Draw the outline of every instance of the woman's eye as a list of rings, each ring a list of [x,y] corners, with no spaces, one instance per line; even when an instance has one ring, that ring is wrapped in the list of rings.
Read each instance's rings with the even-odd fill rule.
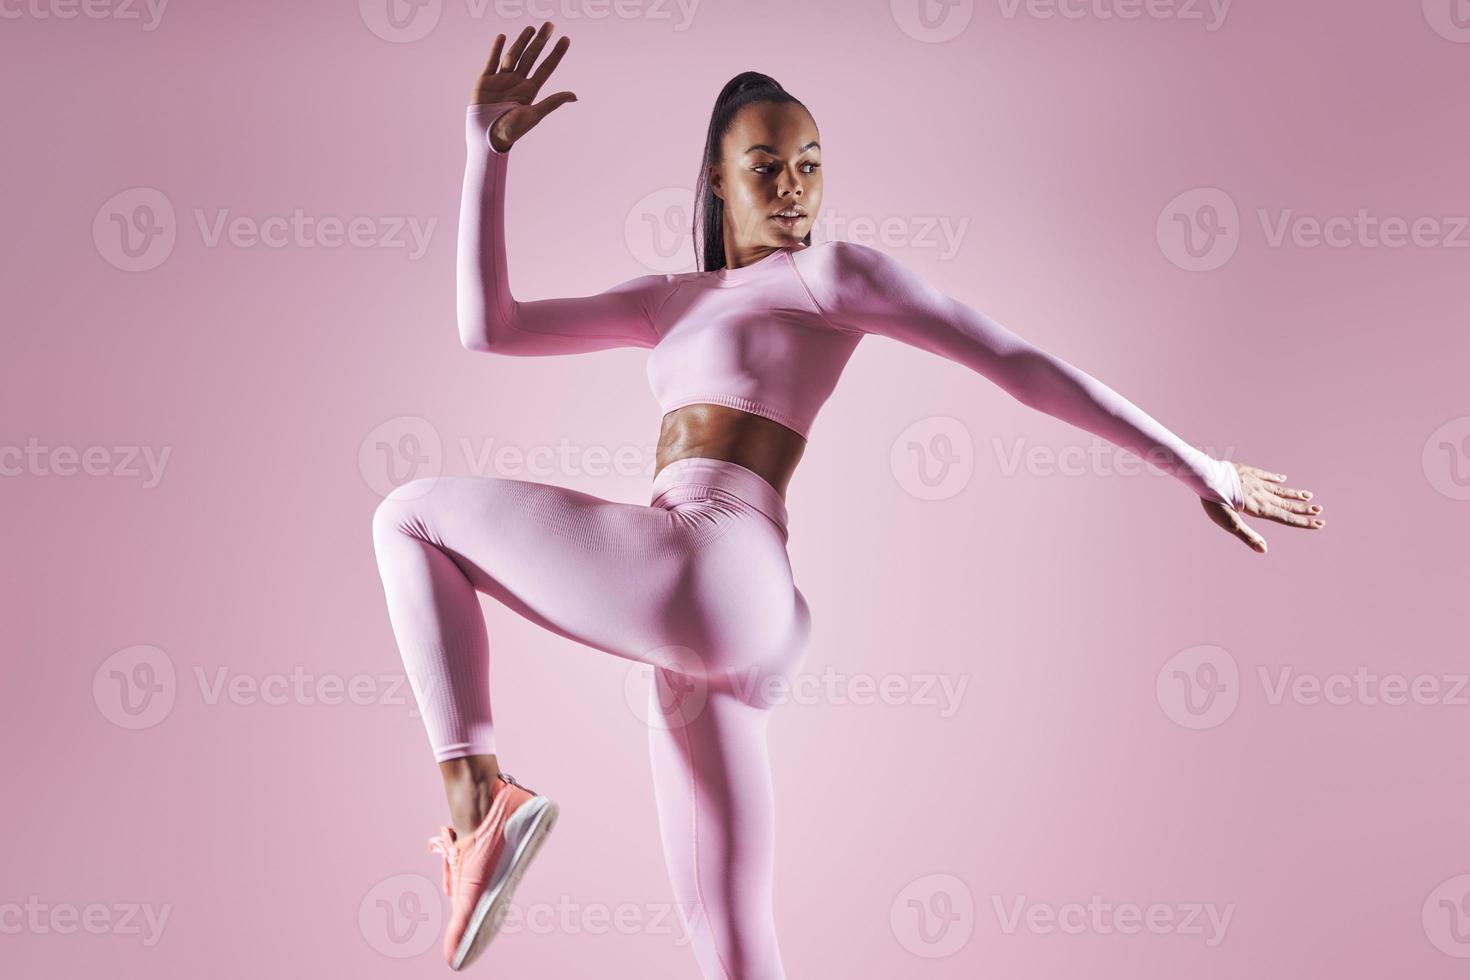
[[[769,169],[775,166],[771,164],[762,164],[752,168],[761,173],[766,173]],[[800,166],[814,168],[805,172],[809,173],[813,172],[816,168],[820,167],[820,163],[808,162]]]

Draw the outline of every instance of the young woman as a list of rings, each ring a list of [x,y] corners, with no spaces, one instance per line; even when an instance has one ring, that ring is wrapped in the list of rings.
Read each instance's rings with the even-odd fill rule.
[[[1241,519],[1246,513],[1304,529],[1324,526],[1309,492],[1286,487],[1281,474],[1212,458],[1192,447],[1112,389],[925,282],[876,248],[839,241],[811,244],[810,229],[823,201],[818,130],[807,109],[767,75],[739,74],[720,92],[709,126],[699,187],[703,271],[639,276],[591,296],[517,301],[509,289],[503,220],[505,182],[512,145],[574,94],[564,91],[533,102],[570,44],[564,35],[533,71],[553,29],[549,21],[535,32],[527,26],[506,52],[498,35],[467,112],[467,152],[458,247],[458,326],[466,349],[513,356],[566,355],[626,346],[650,349],[649,376],[664,413],[650,505],[622,504],[557,486],[504,478],[442,477],[408,483],[385,498],[374,516],[374,540],[391,621],[443,777],[452,821],[429,844],[444,855],[444,888],[454,901],[443,952],[455,970],[473,961],[498,928],[516,883],[557,817],[556,805],[499,770],[488,685],[488,641],[476,593],[487,593],[544,628],[603,652],[653,665],[649,738],[663,849],[684,924],[704,977],[736,980],[784,978],[772,912],[773,804],[766,738],[769,678],[790,678],[802,664],[812,619],[788,561],[785,492],[815,418],[863,335],[881,334],[967,365],[1023,402],[1166,466],[1198,495],[1211,519],[1262,554],[1266,543]]]

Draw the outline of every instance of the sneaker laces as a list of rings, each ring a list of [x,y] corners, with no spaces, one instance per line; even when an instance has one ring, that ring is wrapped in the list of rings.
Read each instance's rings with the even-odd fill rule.
[[[452,897],[452,884],[454,874],[458,871],[459,859],[459,850],[456,844],[455,831],[451,827],[441,826],[439,834],[428,839],[428,848],[430,853],[437,851],[443,855],[443,888],[446,895]]]
[[[456,832],[450,826],[441,826],[440,833],[428,839],[428,849],[430,853],[437,851],[443,855],[443,888],[446,895],[453,897],[453,878],[459,867],[460,854],[456,841]],[[500,775],[507,784],[519,786],[513,776],[503,772]]]

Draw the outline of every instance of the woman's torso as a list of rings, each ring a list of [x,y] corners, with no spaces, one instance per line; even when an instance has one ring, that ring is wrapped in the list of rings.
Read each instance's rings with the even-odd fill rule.
[[[688,457],[714,458],[737,463],[757,473],[769,483],[784,500],[790,479],[805,449],[806,441],[801,435],[775,421],[737,409],[712,404],[698,403],[676,409],[663,416],[657,450],[655,475],[673,461]]]
[[[648,372],[653,391],[665,408],[657,450],[656,472],[677,459],[698,456],[734,462],[761,475],[784,499],[791,476],[804,451],[812,422],[833,390],[858,338],[829,324],[812,299],[812,287],[832,279],[832,253],[823,247],[781,249],[743,267],[669,277],[675,288],[661,300],[655,316],[659,342],[649,358]]]

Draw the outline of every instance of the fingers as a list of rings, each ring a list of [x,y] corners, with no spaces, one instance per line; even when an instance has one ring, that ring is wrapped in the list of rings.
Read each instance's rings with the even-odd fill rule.
[[[552,31],[552,25],[551,21],[545,21],[539,28],[529,46],[520,55],[516,68],[517,74],[527,75],[544,47]]]
[[[1201,497],[1200,504],[1213,522],[1245,542],[1245,547],[1260,554],[1266,554],[1266,540],[1252,530],[1242,517],[1240,512],[1218,502]]]
[[[1321,505],[1311,504],[1303,500],[1278,497],[1270,501],[1271,505],[1294,514],[1315,514],[1321,512]]]
[[[1268,502],[1261,505],[1259,516],[1265,517],[1290,526],[1313,528],[1323,526],[1324,522],[1312,516],[1295,513],[1277,504]]]
[[[531,107],[537,113],[536,118],[538,122],[563,103],[576,101],[576,95],[569,91],[557,92]]]
[[[505,34],[499,34],[495,39],[485,68],[482,74],[494,74],[497,70],[500,60],[505,38]]]
[[[1274,493],[1280,496],[1301,499],[1310,499],[1312,496],[1311,492],[1303,489],[1274,485],[1268,488]]]
[[[1265,539],[1244,522],[1236,511],[1227,511],[1233,526],[1231,528],[1233,533],[1255,551],[1260,554],[1266,554],[1268,549]]]
[[[540,87],[560,62],[570,43],[570,36],[563,35],[553,47],[551,52],[548,56],[536,69],[530,77],[531,81],[536,84],[538,92]]]
[[[1229,507],[1212,500],[1201,497],[1199,502],[1212,521],[1241,540],[1254,551],[1262,554],[1266,553],[1266,544],[1263,538],[1245,523],[1240,513]]]
[[[1311,492],[1303,489],[1272,485],[1265,488],[1271,493],[1261,505],[1261,515],[1291,526],[1304,527],[1314,529],[1325,526],[1325,520],[1317,517],[1322,511],[1322,505],[1308,502],[1312,497]]]
[[[1261,480],[1271,482],[1280,482],[1286,480],[1286,475],[1272,471],[1268,471],[1249,464],[1236,464],[1252,474],[1254,476]]]
[[[528,25],[520,34],[509,50],[504,56],[500,63],[499,71],[514,74],[522,52],[533,36],[533,29]]]
[[[546,59],[539,66],[535,65],[555,29],[552,21],[545,21],[535,32],[529,25],[522,30],[508,50],[503,50],[505,35],[498,35],[492,49],[490,60],[485,71],[486,75],[505,74],[518,76],[532,83],[530,98],[534,97],[549,76],[559,64],[570,44],[569,36],[559,38]],[[562,98],[545,106],[538,119],[565,101],[575,100],[574,96],[570,99]]]
[[[560,37],[543,62],[536,65],[553,33],[555,24],[545,20],[538,30],[529,25],[522,29],[507,50],[505,34],[496,35],[489,58],[476,86],[474,102],[488,101],[487,89],[497,97],[522,102],[529,106],[550,74],[558,66],[570,44],[570,37]],[[542,104],[537,119],[566,101],[574,101],[576,96],[565,93],[563,97]]]
[[[1308,503],[1314,497],[1310,491],[1285,485],[1286,474],[1268,470],[1247,464],[1238,464],[1242,470],[1250,476],[1255,488],[1265,492],[1254,497],[1254,514],[1294,527],[1302,527],[1315,530],[1325,526],[1325,519],[1319,517],[1323,509],[1320,504]]]

